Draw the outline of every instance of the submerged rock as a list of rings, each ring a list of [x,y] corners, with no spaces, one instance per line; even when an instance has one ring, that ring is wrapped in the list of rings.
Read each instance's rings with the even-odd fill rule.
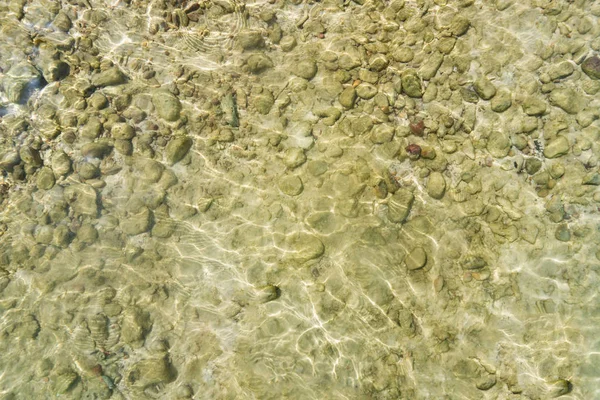
[[[422,92],[422,88],[420,80],[416,73],[416,72],[409,70],[402,74],[402,89],[404,93],[410,97],[417,98],[421,98],[423,93]]]
[[[127,234],[132,236],[147,232],[150,228],[152,224],[152,213],[146,207],[140,212],[130,216],[121,220],[120,225],[123,232]]]
[[[584,73],[591,78],[596,80],[600,79],[600,57],[596,56],[592,56],[587,58],[581,65],[581,68]]]
[[[191,138],[184,136],[179,136],[170,140],[167,146],[165,152],[167,161],[171,166],[182,160],[186,155],[190,149],[193,143]]]
[[[484,100],[489,100],[496,95],[496,88],[486,77],[481,77],[475,81],[474,85],[474,89],[477,94]]]
[[[303,60],[298,63],[294,66],[293,73],[298,76],[305,79],[310,80],[316,75],[317,71],[317,66],[315,62],[310,60]]]
[[[555,138],[551,140],[548,144],[546,144],[543,151],[546,158],[556,158],[564,155],[568,153],[569,149],[569,140],[564,136],[560,135]]]
[[[414,201],[414,197],[413,193],[405,189],[399,189],[390,199],[388,203],[388,210],[387,214],[390,221],[398,223],[404,222],[407,218],[411,210]]]
[[[350,109],[354,107],[357,96],[356,88],[352,87],[348,87],[342,91],[339,97],[339,101],[342,106],[347,109]]]
[[[278,186],[283,193],[290,196],[296,196],[302,193],[303,189],[303,184],[301,179],[298,176],[292,175],[282,177],[279,181]]]
[[[325,248],[322,242],[316,236],[301,232],[292,234],[286,238],[285,245],[288,252],[288,257],[297,262],[303,262],[320,257],[325,252]]]
[[[584,102],[584,98],[578,92],[573,89],[569,88],[564,88],[552,91],[549,97],[551,104],[558,107],[562,109],[566,112],[570,114],[575,114],[580,111],[583,107]]]
[[[76,213],[93,217],[97,217],[99,212],[99,201],[98,194],[94,188],[87,184],[74,184],[64,188],[64,197],[71,207]]]
[[[411,251],[408,255],[405,260],[406,267],[410,270],[415,270],[420,269],[424,267],[427,261],[427,255],[424,249],[419,246]]]
[[[505,111],[512,106],[512,95],[510,91],[506,88],[502,88],[497,91],[495,96],[491,100],[491,108],[494,112],[501,113]]]
[[[161,90],[154,93],[152,97],[152,102],[157,112],[159,117],[167,121],[176,121],[180,116],[181,108],[181,104],[178,98],[169,92],[164,90]]]
[[[133,386],[145,388],[152,385],[163,385],[172,382],[176,376],[174,369],[165,356],[160,358],[154,358],[146,359],[136,362],[127,373],[127,382]]]
[[[113,86],[122,84],[127,81],[127,76],[117,67],[111,67],[106,70],[99,73],[93,76],[91,82],[93,86],[100,87]]]
[[[49,190],[54,186],[55,182],[55,178],[53,173],[51,169],[46,166],[39,171],[36,182],[38,189]]]
[[[510,150],[511,144],[510,139],[506,133],[502,132],[493,132],[488,140],[487,145],[487,149],[493,157],[498,158],[502,158],[507,156]]]
[[[446,184],[443,175],[439,172],[436,171],[431,173],[428,179],[427,184],[427,191],[430,196],[435,199],[441,199],[444,195],[446,188]]]

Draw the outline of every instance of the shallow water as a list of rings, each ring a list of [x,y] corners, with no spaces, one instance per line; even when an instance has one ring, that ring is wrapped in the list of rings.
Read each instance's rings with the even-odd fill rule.
[[[411,1],[247,1],[0,0],[0,371],[0,397],[7,399],[544,399],[600,399],[598,278],[600,229],[598,184],[600,61],[600,7],[592,1],[433,0]]]

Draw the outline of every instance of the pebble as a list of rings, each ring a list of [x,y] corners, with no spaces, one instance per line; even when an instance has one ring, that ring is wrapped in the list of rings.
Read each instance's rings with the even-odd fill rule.
[[[97,177],[100,175],[100,171],[98,167],[95,165],[89,162],[83,162],[79,164],[77,171],[80,177],[87,180],[88,179],[92,179]]]
[[[569,140],[564,136],[560,135],[555,138],[545,145],[543,152],[546,158],[556,158],[567,154],[569,150]]]
[[[52,23],[56,28],[63,32],[67,32],[71,29],[72,25],[72,22],[70,18],[65,12],[61,10],[58,13],[54,19]]]
[[[373,143],[380,144],[386,143],[392,141],[394,136],[395,130],[393,126],[388,124],[378,124],[373,130],[371,136],[371,140]]]
[[[298,176],[292,175],[288,175],[283,177],[279,180],[278,186],[281,191],[285,194],[291,196],[296,196],[302,193],[304,187],[302,181]]]
[[[377,87],[369,83],[365,83],[363,82],[356,87],[356,92],[357,96],[363,99],[367,100],[372,98],[376,95],[378,91]]]
[[[316,75],[317,71],[317,66],[315,62],[311,60],[304,60],[299,62],[294,66],[293,73],[297,76],[305,79],[310,80]]]
[[[135,135],[135,131],[133,127],[126,123],[115,123],[111,129],[111,136],[116,139],[123,140],[128,140],[132,139]]]
[[[574,67],[572,63],[568,61],[564,61],[550,67],[547,73],[548,73],[550,80],[554,81],[555,80],[564,78],[570,76],[574,71]],[[582,68],[583,70],[583,65]]]
[[[382,71],[387,68],[388,64],[389,66],[389,61],[385,55],[381,54],[377,54],[377,55],[372,56],[369,61],[369,68],[374,71],[378,72]]]
[[[422,247],[417,247],[411,251],[405,260],[406,267],[410,270],[417,270],[422,268],[426,265],[427,259],[427,255],[425,251]]]
[[[88,118],[87,122],[85,124],[80,130],[80,136],[89,139],[95,139],[99,137],[101,133],[102,129],[102,124],[99,118],[93,116]]]
[[[390,221],[397,223],[401,223],[406,220],[412,208],[414,200],[414,196],[413,193],[405,189],[399,189],[390,199],[388,203],[388,210],[387,214]]]
[[[88,157],[102,159],[108,155],[112,151],[112,147],[108,143],[102,142],[98,142],[94,143],[88,143],[82,146],[80,150],[83,157]]]
[[[565,224],[560,224],[556,229],[555,234],[555,238],[560,241],[566,242],[570,240],[571,238],[571,233],[567,225]]]
[[[502,158],[507,156],[510,150],[511,144],[510,138],[505,132],[501,131],[492,132],[492,133],[488,139],[487,145],[487,149],[493,157],[498,158]]]
[[[260,114],[265,115],[269,113],[275,101],[273,94],[267,90],[263,90],[260,94],[256,95],[253,99],[253,104],[255,108]]]
[[[51,169],[47,167],[42,167],[38,173],[37,177],[36,184],[39,189],[46,190],[51,190],[55,183],[55,179],[54,174]]]
[[[407,63],[413,60],[414,56],[414,52],[410,47],[402,46],[400,47],[399,47],[393,51],[392,56],[395,61],[403,63]]]
[[[575,114],[580,111],[583,107],[585,100],[581,94],[577,93],[574,89],[568,88],[563,88],[561,89],[556,89],[550,93],[549,98],[551,104],[558,107],[562,109],[566,112],[570,114]]]
[[[96,229],[92,224],[88,223],[84,223],[77,231],[76,236],[78,241],[89,245],[94,243],[98,238],[98,233]]]
[[[496,93],[496,87],[485,77],[481,77],[474,82],[474,89],[478,96],[484,100],[490,100]]]
[[[592,56],[587,58],[581,65],[582,71],[589,77],[596,80],[600,79],[600,57],[596,56]]]
[[[123,232],[128,235],[132,236],[147,232],[150,229],[152,221],[152,214],[150,210],[144,207],[142,211],[136,214],[131,215],[126,218],[121,219],[120,226]]]
[[[284,156],[283,161],[287,168],[292,169],[296,168],[300,166],[306,162],[307,158],[304,152],[301,148],[288,148],[285,152]]]
[[[444,196],[446,188],[446,183],[444,178],[442,174],[438,171],[434,171],[429,175],[427,183],[427,191],[430,196],[435,199],[440,199]]]
[[[19,154],[20,158],[24,163],[32,166],[37,167],[41,166],[43,163],[38,150],[28,146],[24,146],[19,149]]]
[[[273,67],[274,65],[271,59],[265,55],[260,53],[258,54],[254,54],[249,57],[246,61],[249,71],[254,74],[258,74],[268,69]]]
[[[236,38],[237,43],[239,47],[240,47],[244,50],[248,50],[257,49],[264,47],[265,43],[264,39],[259,31],[248,30],[244,30],[239,33]]]
[[[62,61],[58,60],[53,60],[43,67],[43,75],[45,80],[49,82],[54,82],[62,80],[68,76],[70,72],[70,66],[66,63]]]
[[[297,43],[295,37],[290,35],[286,35],[280,40],[279,44],[282,50],[286,52],[288,52],[292,50],[296,47]]]
[[[299,262],[304,262],[321,257],[324,254],[325,248],[320,239],[311,234],[301,232],[289,235],[286,239],[285,248],[290,252],[289,257],[293,260]]]
[[[85,184],[73,184],[66,187],[63,193],[65,199],[76,213],[89,216],[96,217],[98,216],[99,208],[99,200],[97,192],[92,186]]]
[[[166,357],[161,357],[159,358],[146,358],[134,363],[127,373],[127,382],[135,387],[145,388],[152,385],[164,385],[174,380],[176,376],[174,370]]]
[[[419,74],[418,72],[419,77],[425,80],[431,80],[435,76],[441,65],[444,59],[444,54],[437,52],[428,55],[426,59],[423,63],[419,69]]]
[[[356,88],[352,87],[346,87],[341,93],[339,97],[339,101],[342,106],[347,109],[350,109],[354,107],[357,96]]]
[[[422,90],[421,83],[419,78],[415,72],[409,70],[402,74],[401,83],[402,81],[402,89],[404,93],[410,97],[415,98],[422,98]]]
[[[152,96],[152,102],[154,106],[159,117],[167,121],[175,121],[179,119],[181,110],[181,104],[178,98],[169,92],[165,90],[160,90],[155,92]]]
[[[506,88],[502,88],[497,91],[495,96],[491,100],[490,104],[492,111],[499,113],[503,112],[510,108],[512,104],[512,95],[510,91]]]
[[[128,78],[118,67],[112,67],[108,69],[97,74],[93,76],[91,81],[92,85],[98,87],[102,87],[113,86],[122,84],[126,82]]]
[[[175,164],[182,160],[188,153],[193,143],[192,139],[186,136],[177,136],[170,140],[166,147],[165,153],[167,162],[171,165]]]

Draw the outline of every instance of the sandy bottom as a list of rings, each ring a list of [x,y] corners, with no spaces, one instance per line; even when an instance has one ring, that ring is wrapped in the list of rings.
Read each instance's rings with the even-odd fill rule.
[[[5,399],[268,399],[600,399],[599,208],[600,100],[600,8],[591,1],[433,0],[407,1],[273,1],[0,0],[0,398]]]

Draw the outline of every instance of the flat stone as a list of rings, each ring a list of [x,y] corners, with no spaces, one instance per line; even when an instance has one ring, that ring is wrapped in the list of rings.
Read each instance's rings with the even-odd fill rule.
[[[544,156],[547,158],[556,158],[567,154],[569,150],[569,140],[564,136],[560,135],[555,138],[545,145],[544,150]]]
[[[91,82],[93,86],[100,87],[113,86],[122,84],[127,82],[127,77],[118,67],[112,67],[108,69],[97,74],[93,76]]]
[[[570,114],[575,114],[581,110],[584,106],[585,98],[575,90],[570,88],[564,88],[562,89],[556,89],[551,92],[549,98],[551,104],[558,107],[562,109],[566,112]]]

